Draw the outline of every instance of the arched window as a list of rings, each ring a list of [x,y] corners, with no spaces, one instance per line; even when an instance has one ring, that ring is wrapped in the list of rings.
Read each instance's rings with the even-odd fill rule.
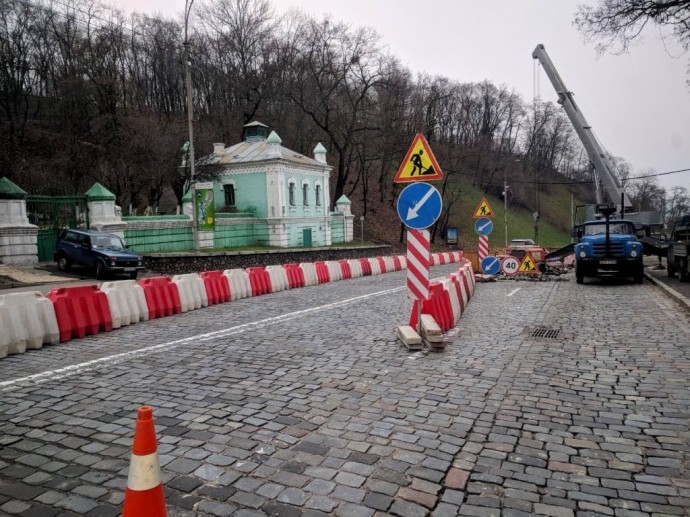
[[[303,206],[307,206],[309,205],[308,198],[308,194],[309,186],[308,182],[304,182],[302,185],[303,202]]]
[[[289,204],[290,206],[294,206],[296,205],[295,194],[295,190],[296,186],[294,180],[289,182]]]
[[[315,188],[315,205],[320,207],[321,205],[321,185],[316,183]]]

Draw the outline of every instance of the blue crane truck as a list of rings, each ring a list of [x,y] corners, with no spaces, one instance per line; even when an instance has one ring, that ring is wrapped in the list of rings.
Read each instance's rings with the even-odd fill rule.
[[[605,218],[588,221],[578,227],[577,232],[578,241],[574,248],[576,260],[575,266],[576,278],[577,283],[584,283],[584,277],[614,276],[622,278],[627,277],[632,277],[636,283],[642,283],[644,278],[643,253],[643,245],[636,235],[635,226],[632,221],[624,219],[609,219],[616,208],[600,206],[598,210]]]
[[[585,149],[592,167],[596,204],[596,213],[588,217],[585,223],[574,228],[579,241],[575,246],[576,270],[576,281],[582,284],[586,276],[616,275],[623,277],[631,277],[638,283],[643,283],[643,244],[636,235],[636,228],[651,228],[663,226],[663,220],[660,213],[653,211],[632,213],[632,204],[615,173],[608,154],[594,134],[592,127],[587,121],[575,101],[573,92],[568,89],[554,66],[543,45],[538,44],[532,54],[532,58],[539,61],[558,95],[558,102],[563,108]],[[619,213],[619,218],[611,219],[614,212]],[[588,210],[595,207],[587,205]]]

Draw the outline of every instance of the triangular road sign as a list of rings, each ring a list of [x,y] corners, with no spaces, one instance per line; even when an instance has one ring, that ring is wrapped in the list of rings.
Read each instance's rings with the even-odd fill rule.
[[[422,133],[418,133],[415,137],[404,159],[401,164],[395,177],[394,182],[399,183],[441,180],[444,176],[434,156],[428,143]]]
[[[491,208],[486,198],[482,198],[475,211],[473,215],[473,219],[484,218],[482,217],[491,218],[495,217],[495,214]]]
[[[526,253],[521,262],[518,268],[517,273],[540,273],[539,269],[538,269],[535,261],[530,252],[526,252]]]

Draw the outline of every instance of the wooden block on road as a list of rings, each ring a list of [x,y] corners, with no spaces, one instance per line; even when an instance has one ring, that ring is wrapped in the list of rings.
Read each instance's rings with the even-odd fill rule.
[[[435,336],[442,335],[442,331],[440,327],[436,322],[432,316],[427,314],[422,314],[421,320],[422,332],[428,336]]]
[[[421,350],[423,346],[421,337],[412,327],[407,325],[397,327],[397,334],[399,338],[407,348],[409,350]]]

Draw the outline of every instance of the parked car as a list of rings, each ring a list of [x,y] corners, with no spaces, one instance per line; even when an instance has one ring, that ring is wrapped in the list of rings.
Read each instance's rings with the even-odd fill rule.
[[[535,244],[534,240],[530,239],[514,239],[509,242],[509,247],[514,248],[514,247],[531,246],[535,246]]]
[[[515,239],[510,241],[507,253],[521,261],[524,259],[525,255],[529,252],[534,260],[535,264],[539,271],[544,272],[546,268],[545,259],[547,253],[545,248],[536,245],[532,239]]]
[[[126,273],[134,280],[140,271],[144,269],[142,257],[129,250],[119,236],[94,230],[64,229],[58,238],[55,249],[54,258],[59,270],[64,271],[70,269],[73,264],[89,268],[93,271],[97,279],[102,279],[112,273]]]

